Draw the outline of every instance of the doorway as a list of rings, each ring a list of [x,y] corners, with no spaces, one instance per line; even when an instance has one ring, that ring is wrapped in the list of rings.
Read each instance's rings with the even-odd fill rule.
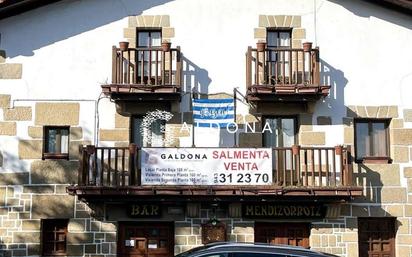
[[[145,222],[137,223],[125,222],[119,224],[118,247],[118,256],[125,257],[174,257],[174,226],[173,222]]]
[[[298,246],[306,248],[309,248],[310,223],[275,223],[255,222],[255,242],[267,243],[272,244],[282,244],[294,246]]]
[[[359,218],[358,221],[359,255],[359,257],[391,257],[395,256],[395,226],[396,218]]]

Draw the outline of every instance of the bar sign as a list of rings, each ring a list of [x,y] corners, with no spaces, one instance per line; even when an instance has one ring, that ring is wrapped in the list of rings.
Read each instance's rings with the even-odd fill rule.
[[[151,204],[133,204],[129,206],[128,211],[129,215],[132,217],[160,217],[161,215],[161,209],[159,205]]]

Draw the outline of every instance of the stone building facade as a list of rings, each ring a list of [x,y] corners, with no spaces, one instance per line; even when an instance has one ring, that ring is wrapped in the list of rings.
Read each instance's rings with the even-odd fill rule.
[[[366,256],[363,249],[377,244],[391,256],[412,257],[412,107],[410,100],[412,79],[408,62],[412,57],[407,44],[412,40],[410,13],[411,7],[390,8],[359,1],[340,3],[333,1],[315,1],[315,5],[299,0],[291,1],[198,1],[191,3],[183,1],[122,1],[64,0],[28,11],[24,5],[11,8],[7,0],[0,4],[0,32],[2,36],[0,61],[0,256],[34,256],[51,255],[101,257],[132,255],[143,239],[145,256],[172,256],[211,241],[262,242],[293,244],[346,257]],[[258,149],[268,147],[285,147],[294,155],[292,145],[306,152],[295,159],[312,167],[313,184],[287,186],[287,179],[274,187],[243,186],[226,189],[210,186],[196,188],[131,185],[131,169],[130,162],[134,153],[131,144],[139,140],[141,129],[135,127],[141,117],[155,110],[165,110],[174,116],[164,124],[164,148],[193,147]],[[235,97],[235,121],[239,129],[235,135],[215,130],[194,135],[185,125],[193,126],[192,98],[225,99]],[[300,93],[317,83],[310,82],[294,87],[292,92],[279,86],[279,74],[275,77],[274,91],[268,94],[264,90],[271,85],[251,90],[269,72],[264,63],[288,63],[292,76],[305,78],[305,58],[313,58],[311,72],[319,71],[318,91]],[[385,141],[386,155],[381,158],[360,158],[360,125],[373,123],[385,124]],[[176,92],[139,75],[138,64],[145,67],[136,51],[119,51],[119,41],[128,41],[128,49],[155,49],[145,62],[162,60],[162,71],[170,72],[157,79],[177,84]],[[262,127],[267,119],[294,120],[294,142],[290,145],[267,145]],[[267,208],[322,208],[322,216],[275,217],[259,212],[247,217],[247,208],[262,208],[262,201],[270,202]],[[327,149],[334,152],[329,157],[342,161],[338,186],[318,186],[332,177],[321,177],[338,161],[308,160],[312,149]],[[272,35],[278,39],[279,46],[293,49],[288,58],[276,51],[276,61],[255,61],[269,56]],[[117,174],[107,176],[118,185],[99,186],[97,172],[108,167]],[[57,143],[64,153],[50,156],[46,150]],[[304,57],[303,43],[313,41],[313,53]],[[151,208],[152,213],[132,216],[133,208]],[[368,241],[365,236],[375,232],[387,235],[374,242]],[[160,41],[172,43],[172,50],[160,51]],[[266,50],[258,52],[256,42],[266,42]],[[282,236],[264,235],[266,226]],[[118,84],[133,85],[124,94]],[[149,46],[140,33],[151,33]],[[248,134],[247,127],[257,123],[257,130]],[[392,51],[382,51],[388,42],[394,45]],[[103,161],[99,164],[93,161],[101,152]],[[133,74],[125,72],[135,60]],[[50,232],[65,236],[49,239]],[[280,33],[287,33],[290,37],[284,42]],[[139,91],[142,82],[150,92]],[[281,158],[278,151],[274,159],[289,158],[287,153]],[[383,230],[370,230],[379,223]],[[134,76],[141,82],[126,81]],[[300,172],[304,174],[304,164],[299,164]],[[284,171],[291,171],[285,160]],[[103,148],[111,149],[108,158]],[[284,235],[292,230],[296,233],[292,236]],[[122,62],[116,66],[120,52]],[[349,155],[338,154],[338,149]],[[351,173],[344,178],[343,171]],[[338,21],[334,14],[342,16]]]

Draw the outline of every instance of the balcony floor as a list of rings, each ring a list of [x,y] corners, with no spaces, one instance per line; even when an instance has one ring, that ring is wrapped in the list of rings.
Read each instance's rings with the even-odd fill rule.
[[[362,196],[362,187],[292,187],[270,186],[249,186],[245,187],[223,186],[198,186],[194,187],[188,186],[136,186],[114,187],[88,186],[70,186],[66,188],[69,194],[76,195],[81,199],[94,200],[103,200],[120,198],[123,200],[131,199],[136,200],[146,200],[149,198],[155,200],[168,200],[179,201],[202,200],[225,201],[241,201],[245,200],[252,201],[275,200],[288,200],[301,198],[308,201],[314,200],[328,202],[347,201],[354,197]]]
[[[329,94],[330,86],[306,85],[287,85],[277,84],[275,85],[253,85],[248,89],[247,96],[248,101],[274,101],[305,102],[309,102],[316,101],[323,97],[327,96]]]
[[[153,85],[131,84],[110,84],[106,85],[102,85],[102,91],[105,95],[110,96],[112,100],[164,100],[168,101],[173,100],[180,100],[180,86],[176,85]]]

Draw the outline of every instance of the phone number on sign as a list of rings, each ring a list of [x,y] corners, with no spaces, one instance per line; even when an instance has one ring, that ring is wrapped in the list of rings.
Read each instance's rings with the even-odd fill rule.
[[[214,184],[266,184],[271,183],[269,174],[265,173],[235,173],[237,174],[231,173],[214,173],[214,181],[213,179]]]

